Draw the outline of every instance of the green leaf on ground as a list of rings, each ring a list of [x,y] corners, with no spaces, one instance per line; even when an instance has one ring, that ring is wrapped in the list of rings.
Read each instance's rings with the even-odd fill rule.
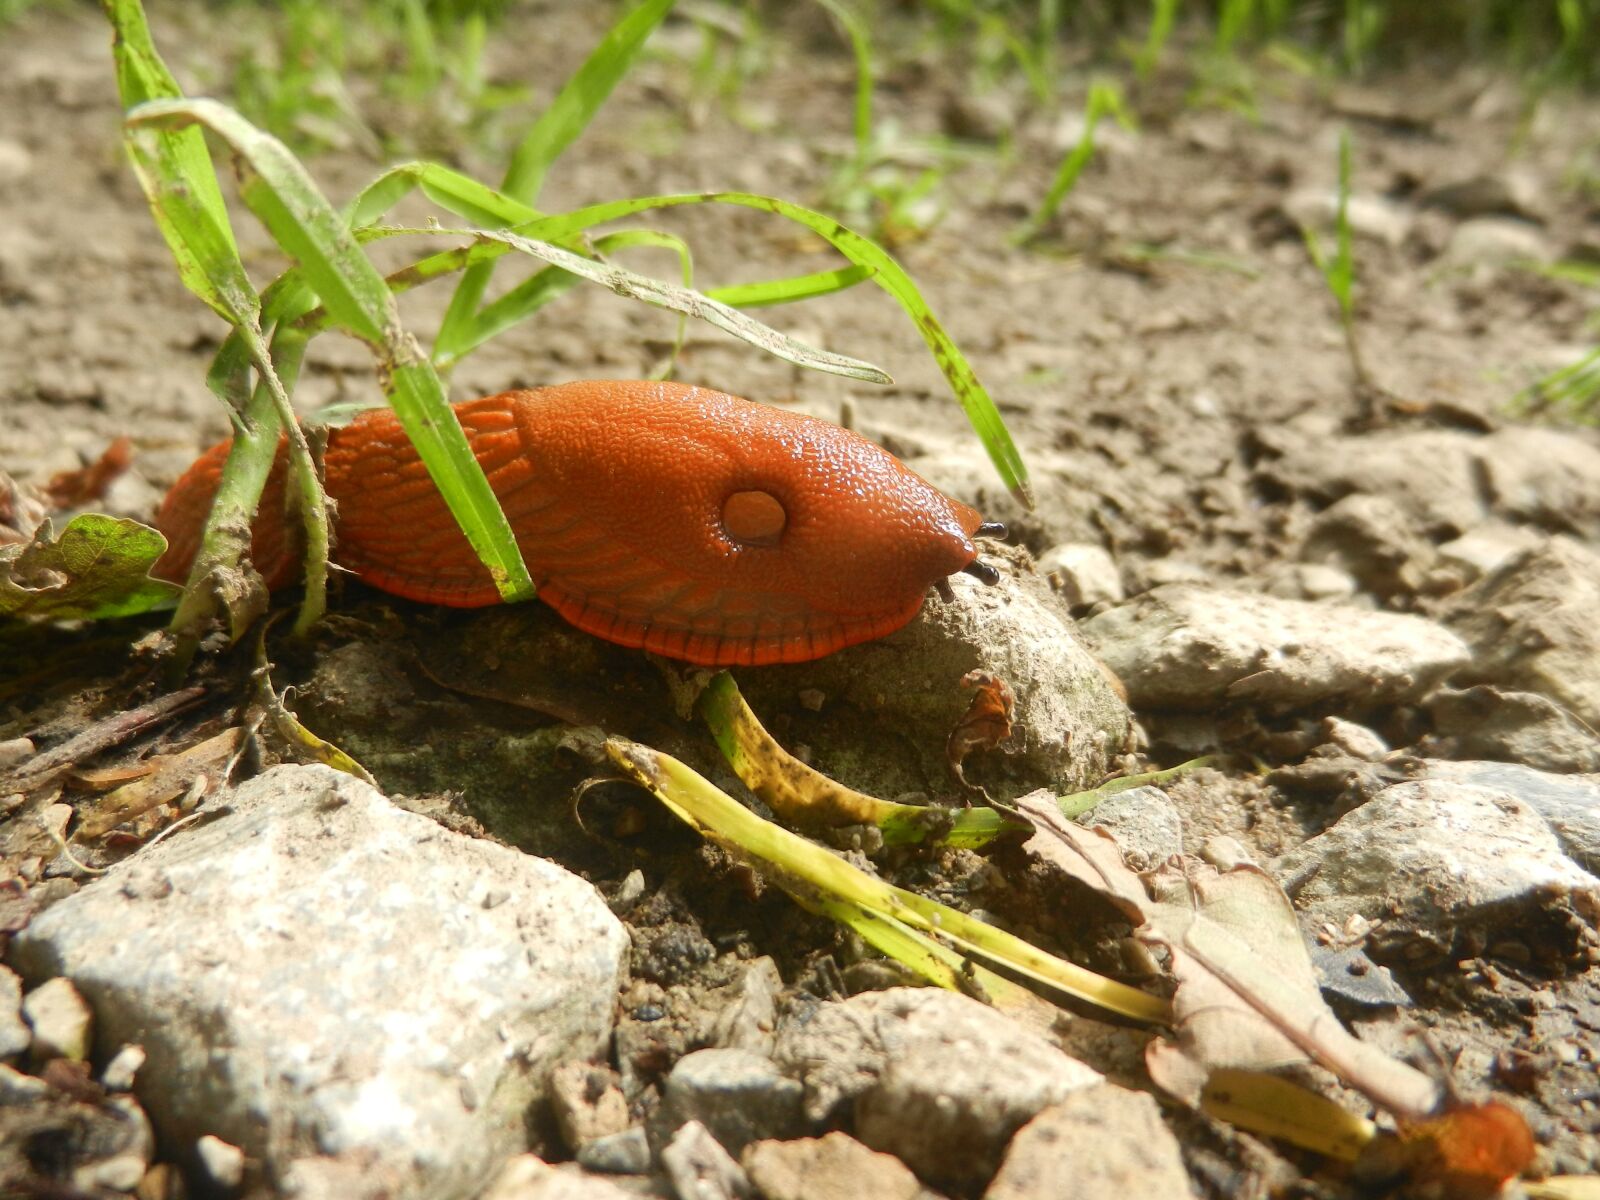
[[[150,578],[148,572],[168,547],[161,533],[137,522],[98,514],[78,515],[57,538],[46,524],[31,543],[0,547],[0,617],[35,619],[100,619],[132,615],[171,606],[181,592],[175,585]]]

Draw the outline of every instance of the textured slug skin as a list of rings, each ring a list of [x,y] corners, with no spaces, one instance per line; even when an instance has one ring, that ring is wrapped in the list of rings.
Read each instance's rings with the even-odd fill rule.
[[[670,382],[580,382],[456,404],[456,414],[511,524],[540,596],[573,625],[614,642],[707,666],[806,661],[894,631],[915,616],[930,585],[974,562],[978,513],[942,494],[876,445],[829,422]],[[500,597],[390,410],[372,410],[331,433],[325,457],[325,488],[337,507],[334,561],[376,587],[414,600],[468,608],[498,603]],[[167,494],[156,523],[171,543],[155,574],[180,581],[188,572],[229,446],[225,442],[204,454]],[[285,456],[281,448],[253,528],[253,562],[272,588],[292,582],[298,570],[299,536],[285,514]]]

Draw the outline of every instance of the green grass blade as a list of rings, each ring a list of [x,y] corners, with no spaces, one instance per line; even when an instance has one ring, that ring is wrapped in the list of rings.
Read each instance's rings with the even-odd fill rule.
[[[866,24],[858,14],[839,0],[815,0],[818,4],[830,13],[844,30],[856,62],[857,74],[853,119],[853,127],[856,157],[859,164],[864,164],[871,156],[874,77],[871,43]]]
[[[750,308],[789,303],[831,294],[845,290],[873,277],[875,270],[866,266],[854,265],[849,267],[773,280],[708,289],[705,293],[713,299],[735,308]]]
[[[557,241],[599,224],[662,208],[705,203],[728,204],[771,212],[806,227],[831,244],[851,263],[871,270],[873,281],[895,298],[920,331],[1006,486],[1030,510],[1034,501],[1027,468],[994,403],[968,361],[943,328],[904,268],[881,246],[823,214],[774,197],[742,192],[714,192],[638,198],[596,205],[532,222],[518,231],[534,237]]]
[[[891,376],[871,364],[850,357],[811,347],[742,313],[690,289],[675,287],[617,266],[588,259],[552,243],[501,230],[478,230],[398,229],[391,233],[436,236],[441,232],[474,238],[478,241],[503,245],[510,249],[543,260],[626,297],[693,316],[796,365],[875,383],[892,383]]]
[[[200,122],[227,140],[244,167],[243,196],[285,251],[296,261],[305,279],[338,325],[369,344],[378,360],[379,375],[397,415],[451,511],[507,601],[530,598],[535,590],[507,521],[446,400],[442,384],[413,338],[402,330],[394,300],[387,283],[301,165],[283,145],[222,105],[197,99],[185,102],[151,102],[132,114],[129,120],[179,124]]]
[[[536,200],[550,167],[583,131],[627,71],[649,37],[671,9],[675,0],[647,0],[613,27],[565,85],[519,143],[507,171],[502,191],[530,205]],[[467,270],[451,300],[436,340],[435,353],[445,357],[460,358],[461,346],[468,340],[494,267],[488,263]]]
[[[493,228],[524,224],[541,216],[538,210],[457,171],[434,163],[412,162],[390,167],[362,190],[346,209],[346,223],[357,229],[377,221],[411,190],[419,190],[436,204],[474,224]]]

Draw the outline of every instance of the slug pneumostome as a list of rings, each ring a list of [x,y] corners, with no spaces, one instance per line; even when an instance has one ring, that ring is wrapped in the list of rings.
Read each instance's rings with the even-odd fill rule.
[[[890,633],[915,616],[929,587],[962,570],[993,583],[997,573],[976,558],[973,535],[999,532],[968,506],[951,500],[872,442],[828,422],[703,389],[661,382],[606,381],[509,392],[455,405],[455,413],[505,512],[541,598],[578,628],[614,642],[705,665],[799,662]],[[500,595],[446,506],[392,411],[371,410],[330,433],[324,459],[326,493],[335,503],[335,561],[374,587],[414,600],[467,608],[498,603]],[[180,581],[188,573],[230,444],[224,442],[204,454],[169,491],[155,522],[170,544],[154,573]],[[286,454],[280,449],[253,528],[252,560],[271,588],[291,583],[299,570],[300,526],[286,513]]]

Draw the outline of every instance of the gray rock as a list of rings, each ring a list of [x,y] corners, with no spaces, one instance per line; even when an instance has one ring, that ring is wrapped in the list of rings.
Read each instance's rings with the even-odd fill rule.
[[[1383,925],[1378,941],[1403,953],[1407,961],[1419,967],[1453,954],[1464,934],[1490,951],[1558,958],[1572,952],[1572,913],[1591,924],[1600,916],[1600,881],[1566,857],[1557,838],[1535,808],[1505,790],[1440,779],[1426,779],[1391,786],[1273,864],[1273,873],[1283,882],[1313,928],[1345,929],[1355,917]]]
[[[1346,756],[1368,762],[1376,762],[1390,752],[1390,747],[1377,732],[1363,725],[1334,717],[1324,719],[1322,732],[1326,740],[1323,744],[1333,746]]]
[[[507,1161],[480,1200],[638,1200],[637,1193],[626,1190],[607,1179],[585,1173],[568,1165],[554,1166],[531,1154],[521,1154]]]
[[[627,1130],[630,1122],[628,1106],[620,1087],[616,1073],[607,1067],[579,1061],[560,1064],[550,1075],[548,1090],[552,1111],[567,1148],[577,1152],[594,1140]]]
[[[895,1155],[930,1183],[965,1188],[984,1184],[992,1174],[1011,1135],[1042,1109],[1100,1081],[1100,1073],[1070,1057],[1043,1038],[974,999],[941,990],[893,988],[819,1006],[807,1023],[787,1026],[779,1032],[779,1063],[805,1083],[807,1114],[818,1123],[844,1119],[853,1102],[856,1136],[871,1148]]]
[[[470,1189],[497,1159],[522,1147],[524,1117],[555,1061],[599,1052],[608,1034],[627,938],[592,887],[549,863],[457,834],[397,808],[372,788],[324,767],[280,767],[220,797],[218,818],[150,849],[41,914],[17,939],[12,957],[27,978],[68,974],[98,1007],[104,1046],[137,1038],[150,1055],[141,1082],[164,1138],[188,1146],[208,1132],[239,1146],[286,1182],[316,1195],[458,1196]],[[507,899],[491,908],[483,903],[490,881]]]
[[[1425,702],[1444,751],[1454,757],[1492,759],[1520,763],[1537,770],[1555,772],[1600,772],[1600,736],[1552,699],[1534,692],[1503,691],[1485,684],[1460,690],[1440,689]]]
[[[88,1058],[92,1043],[93,1015],[90,1005],[67,978],[52,978],[33,989],[22,1000],[22,1014],[31,1029],[31,1050],[33,1058],[40,1062],[55,1058],[83,1061]],[[24,961],[20,952],[16,961]]]
[[[713,1048],[688,1053],[675,1064],[665,1081],[661,1117],[666,1131],[696,1120],[703,1125],[734,1155],[755,1140],[798,1136],[807,1130],[803,1109],[804,1089],[800,1083],[784,1074],[770,1058],[749,1050]]]
[[[1534,524],[1552,532],[1568,532],[1592,539],[1600,538],[1600,446],[1591,432],[1527,426],[1507,426],[1483,438],[1477,446],[1486,488],[1496,513],[1512,520]]]
[[[1183,851],[1183,830],[1182,819],[1176,807],[1160,789],[1146,785],[1117,793],[1103,800],[1083,818],[1083,823],[1092,827],[1103,827],[1112,833],[1129,864],[1137,870],[1147,869]]]
[[[1527,174],[1509,171],[1493,174],[1479,174],[1433,187],[1422,195],[1424,206],[1437,207],[1457,217],[1477,217],[1495,215],[1511,216],[1539,220],[1540,210],[1544,207],[1540,200],[1538,183]]]
[[[1440,565],[1453,569],[1465,583],[1471,583],[1492,572],[1517,555],[1542,544],[1546,539],[1544,535],[1534,530],[1497,521],[1489,521],[1436,548]]]
[[[1346,217],[1353,233],[1396,247],[1401,243],[1410,229],[1414,216],[1408,208],[1378,196],[1350,195],[1346,205]],[[1296,191],[1286,198],[1283,209],[1297,225],[1314,229],[1326,236],[1332,236],[1339,205],[1339,197],[1336,191],[1326,188],[1307,188]]]
[[[1369,1007],[1409,1007],[1414,1003],[1408,993],[1398,985],[1389,969],[1373,962],[1360,945],[1325,945],[1315,939],[1309,948],[1319,987],[1324,993],[1354,1004]]]
[[[742,1168],[709,1130],[697,1121],[690,1121],[679,1128],[668,1145],[661,1152],[661,1163],[679,1200],[740,1200],[749,1194],[749,1182]]]
[[[14,1059],[28,1049],[32,1039],[32,1033],[22,1018],[22,984],[16,974],[0,964],[0,1060]]]
[[[713,1042],[717,1047],[747,1050],[769,1057],[775,1044],[778,999],[784,988],[777,965],[770,956],[761,956],[747,965],[733,988],[734,997],[717,1016],[712,1035]]]
[[[213,1136],[207,1134],[196,1142],[196,1156],[206,1178],[215,1186],[224,1191],[231,1191],[239,1186],[244,1177],[245,1155],[240,1148]]]
[[[1085,609],[1101,603],[1119,603],[1126,597],[1119,569],[1107,551],[1099,545],[1087,543],[1063,543],[1047,550],[1039,557],[1039,569],[1073,610]]]
[[[1456,681],[1488,683],[1510,690],[1539,692],[1558,702],[1591,728],[1600,728],[1600,554],[1570,539],[1557,537],[1516,557],[1459,596],[1445,615],[1446,622],[1472,647],[1472,661]]]
[[[142,1046],[130,1044],[122,1047],[114,1054],[101,1074],[100,1082],[107,1090],[115,1092],[132,1090],[138,1074],[146,1060],[147,1056]]]
[[[576,1153],[576,1161],[585,1169],[605,1174],[638,1175],[649,1171],[653,1160],[647,1132],[641,1125],[595,1139],[583,1145]]]
[[[1507,792],[1530,805],[1551,826],[1566,853],[1587,871],[1600,875],[1600,775],[1552,774],[1516,764],[1496,762],[1467,762],[1428,761],[1427,777],[1455,781]]]
[[[766,1200],[878,1200],[924,1200],[929,1196],[913,1172],[893,1156],[873,1151],[842,1132],[833,1131],[818,1139],[800,1139],[786,1142],[766,1141],[748,1146],[741,1161],[754,1188]]]
[[[1427,537],[1454,537],[1480,524],[1488,514],[1481,486],[1478,438],[1462,432],[1437,430],[1385,431],[1380,435],[1314,437],[1287,442],[1279,459],[1262,466],[1259,473],[1293,492],[1331,504],[1354,492],[1384,497],[1394,501],[1416,525],[1416,532]]]
[[[1463,221],[1452,234],[1443,256],[1448,262],[1461,266],[1495,268],[1548,260],[1551,256],[1550,244],[1535,226],[1521,220],[1503,217],[1484,216]]]
[[[1063,1195],[1063,1181],[1071,1181],[1071,1195],[1086,1197],[1158,1197],[1169,1200],[1195,1196],[1182,1162],[1177,1140],[1161,1119],[1159,1106],[1151,1096],[1107,1084],[1078,1092],[1041,1112],[1017,1133],[994,1180],[984,1194],[984,1200],[1054,1200]]]
[[[947,94],[941,112],[941,122],[945,132],[950,136],[984,141],[993,141],[1013,132],[1017,119],[1017,104],[1006,92],[992,91],[974,95],[961,88]]]
[[[786,713],[816,753],[812,764],[862,790],[882,796],[917,790],[949,796],[952,786],[944,751],[946,737],[966,712],[972,695],[958,685],[965,673],[980,668],[1002,676],[1015,696],[1015,730],[1003,754],[974,753],[965,764],[966,773],[1003,801],[1044,785],[1075,792],[1102,780],[1130,734],[1132,717],[1025,551],[986,546],[983,557],[1001,569],[1001,583],[991,588],[964,574],[951,577],[955,604],[930,598],[919,617],[897,633],[809,663],[747,673],[739,679],[745,695],[763,722]],[[829,698],[821,714],[805,712],[795,699],[800,689],[818,688]]]
[[[1278,711],[1318,708],[1353,712],[1417,698],[1468,659],[1467,647],[1450,631],[1421,617],[1368,611],[1188,585],[1168,585],[1085,621],[1083,631],[1091,645],[1126,685],[1134,707],[1205,710],[1226,702]]]
[[[1265,577],[1265,591],[1269,594],[1286,598],[1313,601],[1342,601],[1351,599],[1358,593],[1358,584],[1355,578],[1346,571],[1324,563],[1281,563],[1269,569]]]
[[[1336,566],[1358,581],[1364,589],[1383,599],[1417,593],[1434,555],[1433,547],[1414,532],[1410,519],[1397,502],[1382,495],[1354,494],[1344,497],[1316,517],[1299,553],[1305,561]]]

